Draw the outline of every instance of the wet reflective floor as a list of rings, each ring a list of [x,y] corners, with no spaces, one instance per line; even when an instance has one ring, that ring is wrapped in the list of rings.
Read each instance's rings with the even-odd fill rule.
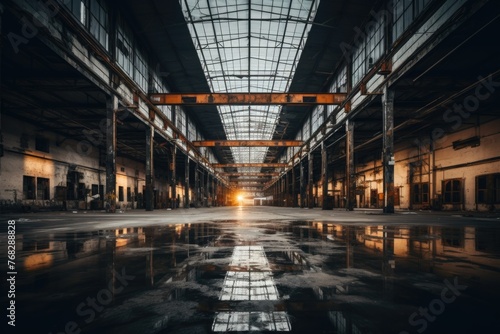
[[[500,312],[500,221],[487,222],[423,224],[384,223],[384,215],[363,223],[298,219],[224,219],[163,224],[160,219],[151,225],[129,222],[120,228],[118,217],[114,228],[79,229],[80,223],[65,229],[50,228],[41,230],[19,221],[16,239],[17,261],[16,300],[16,332],[27,330],[37,333],[195,333],[230,332],[367,333],[498,333]],[[2,249],[7,249],[5,235],[0,241]],[[2,261],[7,262],[5,251]]]

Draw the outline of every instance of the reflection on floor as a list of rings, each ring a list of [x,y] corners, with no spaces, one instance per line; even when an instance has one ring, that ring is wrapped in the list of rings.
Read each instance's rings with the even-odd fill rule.
[[[220,297],[220,300],[231,300],[235,301],[252,300],[278,300],[279,296],[276,285],[273,280],[273,276],[266,257],[263,246],[236,246],[234,249],[230,266],[230,269],[226,274]],[[213,323],[212,330],[216,332],[239,331],[253,331],[257,330],[274,331],[291,331],[291,326],[286,312],[248,312],[218,312]]]

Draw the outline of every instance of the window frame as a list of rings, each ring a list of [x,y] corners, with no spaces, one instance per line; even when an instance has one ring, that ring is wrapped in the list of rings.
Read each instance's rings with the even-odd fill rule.
[[[443,204],[463,204],[464,197],[463,194],[463,179],[457,178],[447,179],[442,181],[442,192]],[[454,200],[456,195],[458,195],[458,201]],[[447,190],[447,185],[450,184],[450,190]],[[455,189],[458,183],[459,188]]]

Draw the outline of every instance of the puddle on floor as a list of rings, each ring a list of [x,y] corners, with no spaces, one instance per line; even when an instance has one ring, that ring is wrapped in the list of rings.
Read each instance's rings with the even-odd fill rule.
[[[500,296],[500,227],[394,226],[363,226],[313,222],[258,221],[254,222],[222,221],[216,222],[45,234],[18,233],[16,241],[18,275],[16,283],[17,327],[43,333],[160,333],[203,333],[237,331],[270,332],[351,333],[433,333],[489,332],[500,314],[497,301]],[[6,248],[6,238],[1,238],[2,247]]]

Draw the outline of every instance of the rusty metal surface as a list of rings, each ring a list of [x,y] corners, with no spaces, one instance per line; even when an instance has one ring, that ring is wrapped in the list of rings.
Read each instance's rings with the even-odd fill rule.
[[[205,140],[201,141],[193,141],[193,145],[196,147],[289,147],[302,146],[305,142],[298,140]]]
[[[233,167],[237,168],[242,167],[249,167],[254,168],[252,167],[259,168],[280,168],[288,166],[288,164],[286,163],[230,163],[226,164],[213,164],[212,166],[215,168],[226,168]]]
[[[157,105],[337,105],[345,101],[346,93],[294,93],[290,94],[286,93],[181,93],[164,93],[162,94],[150,94],[150,100]]]

